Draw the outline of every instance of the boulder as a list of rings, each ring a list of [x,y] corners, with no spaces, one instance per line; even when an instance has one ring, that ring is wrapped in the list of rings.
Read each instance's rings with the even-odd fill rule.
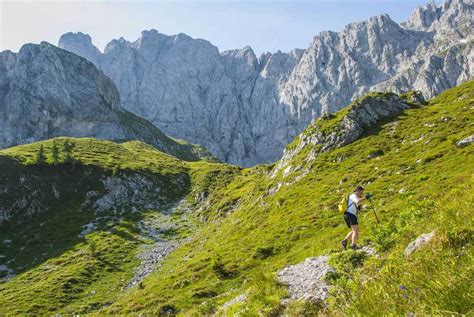
[[[420,249],[425,245],[429,243],[433,238],[435,234],[434,230],[432,232],[420,235],[419,237],[409,244],[405,250],[404,254],[407,259],[413,252],[414,252]]]
[[[469,145],[473,143],[474,143],[474,135],[472,135],[468,137],[458,142],[457,141],[457,146],[460,147],[464,147]]]

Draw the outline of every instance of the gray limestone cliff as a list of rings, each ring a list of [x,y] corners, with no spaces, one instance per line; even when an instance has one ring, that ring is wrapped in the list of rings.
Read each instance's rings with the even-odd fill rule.
[[[169,135],[204,145],[214,154],[225,161],[247,166],[277,160],[281,155],[283,148],[315,118],[326,112],[333,112],[366,93],[372,91],[404,92],[412,89],[421,91],[427,99],[446,89],[472,78],[474,70],[473,31],[473,0],[449,0],[438,6],[432,3],[416,9],[407,22],[398,24],[387,15],[377,16],[362,22],[352,23],[339,32],[323,32],[316,36],[306,50],[295,50],[289,53],[267,53],[257,58],[251,48],[221,52],[209,42],[182,34],[167,36],[155,30],[144,31],[138,40],[131,42],[121,39],[110,42],[101,55],[84,34],[69,33],[61,37],[59,46],[90,59],[117,84],[125,109],[149,120]]]
[[[0,148],[37,141],[59,136],[90,137],[112,140],[138,139],[153,145],[163,151],[187,160],[197,160],[198,156],[194,152],[196,147],[176,142],[165,135],[149,122],[123,109],[118,91],[114,83],[90,62],[83,58],[45,42],[38,44],[25,44],[17,54],[7,51],[0,53]]]

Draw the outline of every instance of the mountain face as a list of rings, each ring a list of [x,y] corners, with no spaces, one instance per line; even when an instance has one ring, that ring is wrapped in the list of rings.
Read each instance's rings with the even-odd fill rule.
[[[169,138],[150,123],[138,117],[122,108],[119,93],[113,82],[91,63],[85,59],[44,42],[39,45],[29,44],[23,46],[19,53],[15,54],[8,51],[0,53],[0,131],[0,148],[61,136],[92,137],[111,140],[135,139],[145,141],[156,146],[166,152],[185,159],[197,160],[199,158],[192,151],[191,146],[180,144]]]
[[[267,54],[259,61],[250,47],[219,53],[218,49],[206,41],[193,39],[183,34],[168,37],[153,30],[143,32],[140,39],[132,43],[122,40],[115,40],[108,44],[103,55],[100,59],[94,56],[91,60],[101,61],[96,65],[113,79],[119,89],[124,106],[129,110],[151,121],[170,135],[188,140],[195,140],[208,147],[210,151],[226,161],[245,165],[251,165],[268,160],[267,152],[271,152],[271,158],[277,158],[281,149],[275,146],[275,142],[283,146],[290,138],[287,120],[291,115],[286,107],[280,107],[274,94],[280,81],[284,81],[293,67],[297,64],[302,55],[301,49],[288,53]],[[60,39],[59,46],[72,51],[80,55],[93,50],[89,41],[87,47],[77,51],[70,43],[74,43],[75,34],[66,34]],[[273,134],[267,135],[271,129]],[[257,148],[263,149],[258,153]]]
[[[183,34],[167,36],[154,30],[144,31],[136,42],[128,42],[122,38],[109,43],[101,55],[88,36],[81,33],[64,34],[59,41],[59,46],[91,60],[115,82],[120,92],[124,108],[149,120],[166,133],[207,147],[215,155],[225,161],[248,166],[273,161],[280,157],[284,147],[315,118],[326,112],[335,112],[349,102],[369,91],[389,90],[397,93],[417,89],[429,98],[448,88],[471,78],[474,70],[472,42],[472,24],[473,4],[471,0],[449,0],[439,7],[433,4],[416,9],[408,22],[399,25],[386,15],[375,17],[363,22],[350,24],[340,32],[323,32],[316,36],[307,50],[295,50],[289,53],[265,53],[258,59],[250,47],[220,53],[211,43],[200,39],[193,39]]]

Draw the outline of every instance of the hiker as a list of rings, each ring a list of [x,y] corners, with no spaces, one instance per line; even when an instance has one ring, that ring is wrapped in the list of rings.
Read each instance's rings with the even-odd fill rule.
[[[370,193],[364,196],[364,188],[361,186],[357,186],[353,193],[348,196],[347,201],[347,207],[344,213],[344,218],[348,227],[352,229],[347,235],[344,240],[341,241],[341,244],[344,250],[346,250],[348,241],[350,238],[352,241],[352,247],[355,251],[357,248],[357,243],[359,231],[358,226],[357,212],[359,209],[363,201],[371,197]]]

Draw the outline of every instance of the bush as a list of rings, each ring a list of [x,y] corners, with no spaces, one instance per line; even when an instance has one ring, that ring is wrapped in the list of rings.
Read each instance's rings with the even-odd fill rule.
[[[254,259],[264,259],[274,255],[274,246],[264,247],[258,246],[260,247],[257,247],[253,256]]]
[[[229,278],[233,277],[237,275],[237,271],[234,269],[226,268],[222,261],[221,257],[219,255],[211,261],[211,267],[214,273],[220,278]]]
[[[392,217],[388,222],[382,225],[371,227],[372,239],[373,242],[376,243],[378,250],[383,251],[389,250],[395,243],[397,239],[397,235],[398,231],[393,219]]]
[[[97,254],[97,246],[95,241],[91,240],[88,243],[88,247],[90,252],[92,256],[96,256]]]
[[[311,302],[304,300],[300,301],[295,301],[291,303],[285,308],[283,316],[294,316],[305,317],[318,316],[322,312],[324,308],[324,304],[321,302]]]
[[[161,307],[160,307],[159,311],[158,316],[174,316],[177,314],[178,310],[174,305],[170,305],[168,304]]]
[[[364,262],[367,257],[367,253],[359,251],[348,250],[342,252],[331,255],[329,262],[335,269],[344,273],[351,274],[353,270],[362,266]]]
[[[112,172],[112,176],[118,176],[119,170],[120,172],[120,166],[121,165],[117,164],[115,165],[114,166]]]
[[[447,244],[449,247],[456,248],[461,248],[469,244],[473,243],[474,239],[474,230],[465,228],[456,228],[447,232]]]

